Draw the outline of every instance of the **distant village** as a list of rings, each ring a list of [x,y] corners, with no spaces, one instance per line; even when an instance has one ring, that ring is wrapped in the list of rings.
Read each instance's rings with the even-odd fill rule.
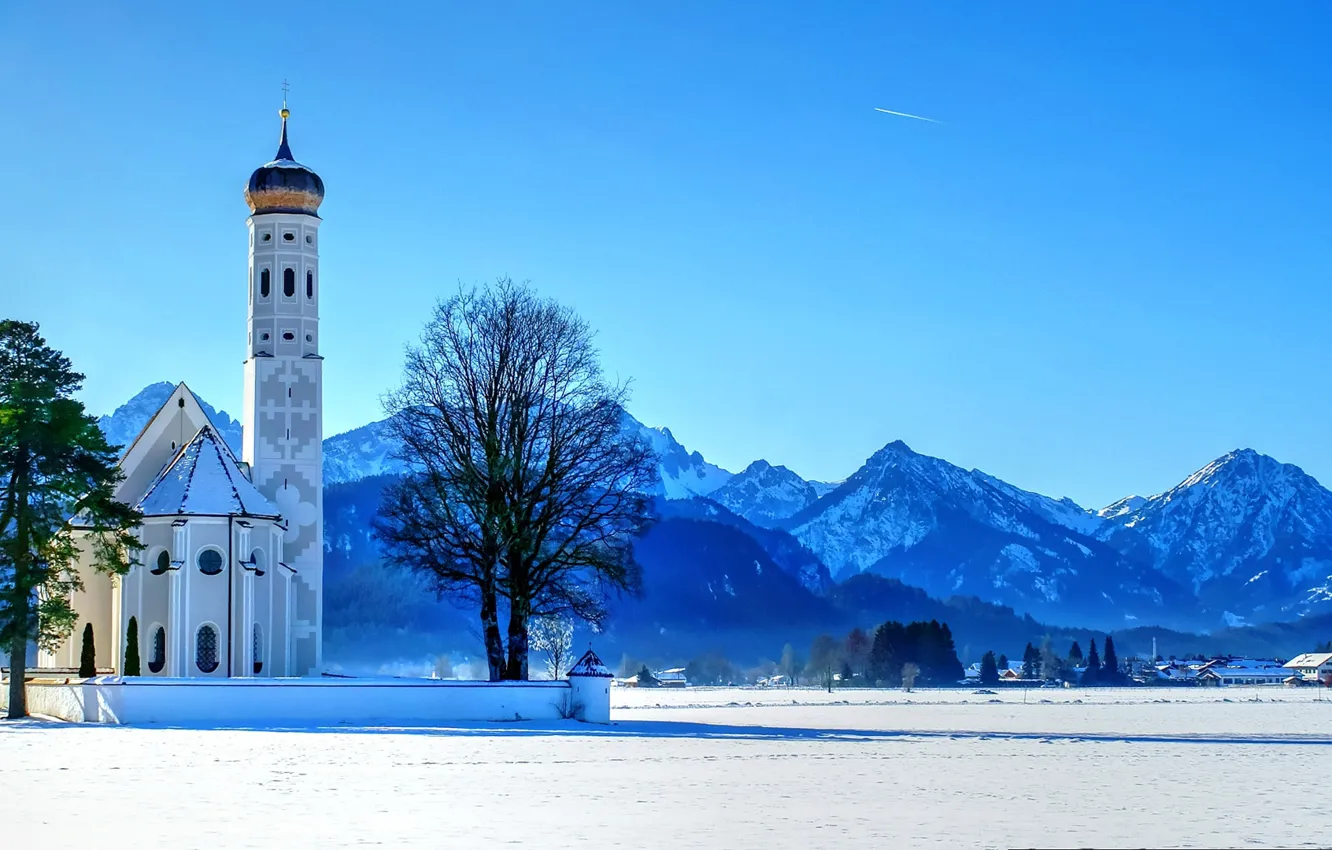
[[[1245,658],[1229,656],[1181,660],[1128,658],[1122,666],[1123,678],[1113,683],[1122,686],[1181,686],[1220,687],[1231,686],[1332,687],[1332,651],[1301,654],[1289,660]],[[749,686],[762,688],[807,686],[830,687],[879,687],[885,684],[858,673],[843,670],[826,677],[819,670],[807,668],[799,673],[779,672],[751,677],[740,675],[718,678],[704,663],[651,671],[644,665],[636,674],[613,679],[614,686],[629,688],[647,687],[678,688],[705,686]],[[992,681],[979,661],[964,668],[964,676],[952,686],[961,687],[1000,686],[1004,687],[1065,688],[1090,686],[1083,681],[1088,666],[1064,667],[1065,678],[1047,678],[1040,675],[1039,666],[1029,657],[1024,663],[1012,663],[1001,657],[1005,664],[996,664]],[[930,685],[948,687],[947,682]],[[910,687],[909,680],[900,685]]]

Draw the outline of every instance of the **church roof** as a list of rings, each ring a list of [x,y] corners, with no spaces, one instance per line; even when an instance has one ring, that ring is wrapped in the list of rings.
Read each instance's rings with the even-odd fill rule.
[[[230,450],[209,424],[203,428],[177,454],[158,476],[135,506],[147,516],[191,515],[200,516],[247,516],[276,519],[281,516],[277,508],[261,494],[240,470]]]
[[[590,648],[568,672],[568,677],[584,677],[613,678],[613,675],[596,654]]]

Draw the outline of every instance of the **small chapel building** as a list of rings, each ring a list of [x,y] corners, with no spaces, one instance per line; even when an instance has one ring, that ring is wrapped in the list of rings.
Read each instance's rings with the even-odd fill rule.
[[[250,210],[243,447],[239,458],[218,434],[193,392],[180,383],[122,455],[118,499],[139,509],[145,517],[138,533],[142,546],[127,576],[113,577],[96,571],[92,552],[84,551],[77,566],[85,588],[71,600],[80,620],[70,638],[57,649],[38,653],[37,668],[77,668],[85,623],[93,626],[97,668],[122,673],[130,618],[136,620],[142,677],[286,677],[319,674],[322,663],[322,357],[319,352],[318,210],[325,194],[321,178],[293,158],[287,135],[288,111],[284,103],[277,157],[254,171],[244,192]]]

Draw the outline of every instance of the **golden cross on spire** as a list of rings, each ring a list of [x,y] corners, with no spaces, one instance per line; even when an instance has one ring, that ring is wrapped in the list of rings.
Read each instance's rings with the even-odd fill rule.
[[[283,105],[280,111],[281,117],[285,120],[289,115],[289,111],[287,105],[287,96],[289,92],[289,87],[288,82],[285,77],[282,83],[283,99]]]

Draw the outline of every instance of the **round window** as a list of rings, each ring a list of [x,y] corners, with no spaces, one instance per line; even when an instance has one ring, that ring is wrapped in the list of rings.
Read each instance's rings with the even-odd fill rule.
[[[271,241],[272,236],[268,233],[264,233],[262,236],[262,241],[267,242]]]
[[[205,549],[199,553],[197,560],[197,564],[200,571],[207,575],[216,575],[222,572],[223,562],[221,553],[214,549]]]
[[[307,244],[311,244],[313,243],[313,239],[312,235],[308,234],[305,236],[305,240]]]
[[[155,566],[151,573],[159,575],[164,573],[170,568],[170,558],[168,552],[164,550],[157,555]]]

